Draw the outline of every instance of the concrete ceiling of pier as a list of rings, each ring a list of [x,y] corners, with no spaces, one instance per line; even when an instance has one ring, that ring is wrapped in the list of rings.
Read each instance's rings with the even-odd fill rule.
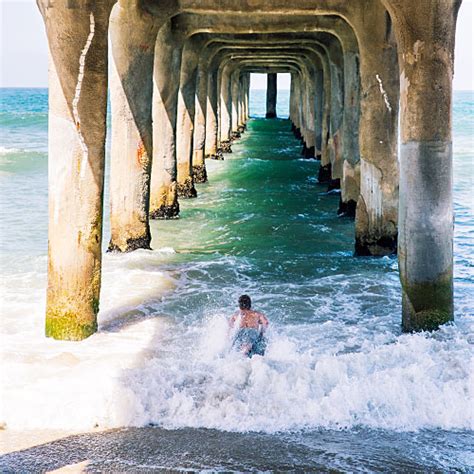
[[[302,35],[292,34],[290,39],[284,43],[285,35],[266,35],[260,42],[257,35],[252,35],[251,40],[244,35],[232,35],[229,39],[224,35],[210,36],[211,39],[206,46],[209,50],[213,48],[208,54],[217,56],[217,50],[221,55],[225,52],[227,56],[231,53],[254,52],[261,52],[265,51],[269,56],[290,51],[295,54],[307,58],[309,53],[315,53],[319,56],[316,59],[316,63],[320,68],[326,57],[330,59],[332,63],[342,67],[342,50],[337,39],[325,33],[319,34]],[[202,54],[206,55],[207,51]],[[315,60],[314,55],[312,60]]]
[[[188,37],[200,33],[207,33],[211,35],[224,34],[229,35],[229,41],[238,40],[238,35],[248,34],[254,41],[267,41],[274,35],[278,35],[278,39],[282,41],[306,34],[309,38],[316,33],[335,36],[339,41],[343,50],[358,52],[358,46],[356,37],[350,25],[340,17],[332,16],[293,17],[289,18],[275,15],[271,17],[271,21],[266,21],[265,16],[252,16],[246,19],[239,16],[225,16],[223,21],[221,15],[209,15],[181,14],[172,19],[173,27]]]
[[[311,48],[306,49],[298,47],[292,49],[271,51],[273,50],[259,50],[255,48],[248,50],[243,49],[239,51],[230,47],[224,54],[220,66],[221,69],[230,62],[237,63],[243,63],[247,65],[253,63],[263,65],[264,63],[267,67],[291,66],[292,70],[302,73],[305,69],[314,67],[320,63],[321,59],[320,55]]]
[[[274,14],[270,16],[261,14],[245,15],[228,14],[223,17],[219,14],[210,14],[182,13],[175,16],[172,20],[173,28],[178,30],[188,37],[194,39],[207,35],[208,40],[203,47],[209,47],[213,43],[222,42],[231,43],[234,48],[260,45],[276,51],[286,49],[290,45],[298,45],[303,49],[307,50],[308,43],[312,42],[326,50],[317,52],[330,57],[332,63],[342,67],[343,52],[350,51],[358,52],[357,40],[351,27],[345,20],[338,16],[330,16],[326,15],[316,16],[294,15],[290,17]]]

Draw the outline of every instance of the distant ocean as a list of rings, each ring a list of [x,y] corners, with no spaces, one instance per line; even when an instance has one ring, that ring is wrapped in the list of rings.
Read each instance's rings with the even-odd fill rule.
[[[0,420],[9,430],[42,429],[90,430],[130,426],[128,430],[102,435],[89,435],[99,449],[109,440],[125,443],[126,436],[142,439],[145,447],[153,438],[169,450],[146,460],[148,467],[236,470],[247,471],[256,466],[269,470],[290,467],[355,471],[364,466],[373,471],[474,471],[472,448],[474,424],[474,197],[474,92],[454,92],[455,322],[432,334],[400,334],[401,300],[396,258],[353,258],[354,223],[336,215],[339,197],[317,183],[318,161],[301,159],[299,143],[292,137],[288,120],[263,121],[265,91],[252,91],[249,129],[223,162],[207,161],[210,183],[198,186],[198,199],[183,201],[180,220],[152,222],[153,251],[105,255],[98,334],[78,344],[46,340],[43,336],[47,259],[47,89],[0,89],[0,193],[2,285],[1,289],[2,401]],[[231,314],[241,293],[251,294],[256,308],[266,313],[271,321],[267,356],[244,360],[228,349],[226,318]],[[288,116],[288,91],[279,91],[279,117]],[[123,468],[103,447],[103,466]],[[131,467],[140,465],[139,452],[128,452]],[[105,218],[104,248],[108,242],[109,226]],[[49,460],[44,453],[36,458]]]

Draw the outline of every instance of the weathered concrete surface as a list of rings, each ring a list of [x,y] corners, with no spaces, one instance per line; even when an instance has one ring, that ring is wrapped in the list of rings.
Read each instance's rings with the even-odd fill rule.
[[[239,92],[239,121],[238,119],[239,126],[239,130],[242,134],[245,131],[246,127],[247,118],[246,113],[246,96],[248,88],[247,87],[247,80],[249,80],[249,73],[243,73],[240,75]]]
[[[206,125],[205,148],[205,158],[217,158],[218,138],[218,132],[217,117],[218,109],[217,74],[217,69],[211,69],[210,67],[208,78],[208,87],[206,111]]]
[[[250,117],[249,103],[250,85],[250,74],[248,71],[245,75],[244,88],[244,121],[247,122]]]
[[[110,32],[112,51],[112,61],[110,87],[112,126],[110,188],[110,202],[111,236],[108,251],[128,252],[140,248],[149,249],[151,240],[149,221],[150,180],[152,149],[152,106],[154,50],[157,31],[156,23],[153,17],[143,13],[135,8],[123,8],[118,2],[113,8],[110,20]]]
[[[196,84],[196,96],[195,103],[194,126],[192,163],[193,169],[193,178],[195,183],[202,183],[207,181],[207,174],[205,166],[205,158],[204,153],[206,130],[207,87],[208,83],[208,63],[201,61],[198,66]]]
[[[238,68],[232,73],[231,78],[231,133],[233,137],[240,137],[239,126],[240,104],[239,106],[240,86],[240,71]]]
[[[292,87],[290,93],[290,119],[293,121],[295,136],[303,140],[303,153],[308,157],[315,157],[321,159],[321,164],[319,176],[320,182],[327,182],[331,177],[331,167],[328,143],[329,137],[329,120],[331,112],[331,80],[328,59],[325,49],[316,42],[311,50],[316,53],[311,56],[311,67],[300,75],[292,76]],[[326,171],[329,175],[327,180],[325,176]]]
[[[454,48],[456,19],[460,1],[439,0],[411,3],[395,1],[387,7],[394,18],[399,48],[401,94],[400,201],[400,213],[399,264],[403,295],[403,327],[404,331],[431,330],[453,319],[453,236],[451,106]]]
[[[295,72],[291,74],[289,108],[289,117],[292,123],[292,130],[294,134],[297,139],[301,139],[301,134],[299,128],[299,78],[298,74]]]
[[[443,141],[412,141],[401,144],[400,215],[400,235],[399,248],[400,274],[403,290],[403,328],[407,331],[429,329],[434,329],[453,318],[453,266],[452,243],[453,216],[452,199],[452,148],[450,143]]]
[[[343,167],[343,179],[341,189],[341,200],[337,215],[344,215],[351,218],[355,218],[357,201],[360,190],[360,163],[352,164],[349,160],[345,160]]]
[[[197,38],[192,38],[187,41],[183,50],[178,98],[176,131],[177,137],[177,146],[176,150],[177,162],[177,186],[178,196],[185,198],[193,198],[197,196],[197,192],[194,186],[192,158],[192,153],[193,147],[192,143],[194,126],[195,104],[195,98],[197,74],[197,70],[199,57],[198,53],[202,46],[202,42]]]
[[[153,78],[154,82],[152,116],[153,114],[153,161],[151,175],[150,218],[173,218],[179,215],[179,206],[177,192],[176,135],[176,124],[177,102],[181,64],[181,54],[184,42],[184,38],[172,28],[171,22],[161,27],[156,40]]]
[[[330,170],[330,153],[328,143],[330,135],[330,126],[331,104],[331,81],[329,61],[327,55],[320,54],[320,57],[323,74],[323,82],[324,92],[323,97],[324,99],[322,115],[321,133],[322,137],[321,150],[321,167],[325,167]]]
[[[277,92],[277,74],[273,73],[269,73],[267,76],[266,104],[266,118],[276,118],[277,114],[276,115]]]
[[[96,331],[101,279],[101,261],[103,193],[105,154],[107,79],[107,42],[109,17],[113,2],[106,1],[95,4],[80,2],[79,8],[71,9],[61,2],[52,8],[46,0],[38,3],[45,22],[49,45],[49,146],[48,155],[49,177],[48,281],[45,328],[46,336],[64,340],[82,340]]]
[[[324,105],[324,85],[323,72],[321,63],[319,63],[319,67],[317,67],[314,78],[315,82],[315,157],[321,160],[322,146],[323,121]]]
[[[230,80],[230,76],[232,72],[232,66],[229,62],[220,72],[220,96],[218,112],[219,142],[219,146],[222,148],[223,152],[231,152],[230,147],[231,117],[231,103]]]
[[[305,158],[310,158],[314,157],[315,145],[316,141],[315,136],[315,84],[314,80],[315,70],[311,62],[305,65],[302,69],[304,81],[303,82],[303,92],[302,96],[303,100],[302,107],[302,119],[301,132],[304,140],[302,154]]]
[[[356,214],[356,241],[355,250],[357,255],[386,255],[395,253],[397,248],[398,196],[398,165],[397,154],[399,90],[397,49],[390,22],[385,9],[379,8],[366,8],[354,16],[354,24],[359,43],[361,84],[361,112],[359,132],[360,154],[360,172],[361,182]],[[370,30],[366,26],[368,21],[371,25]]]
[[[331,96],[330,131],[328,143],[329,153],[329,157],[331,165],[331,178],[330,189],[336,189],[340,187],[340,181],[343,176],[343,159],[344,153],[343,128],[344,88],[344,80],[343,75],[344,69],[344,59],[341,44],[335,40],[327,40],[326,50],[329,62],[331,81]]]
[[[357,45],[354,41],[349,41],[345,44],[347,48],[344,52],[344,91],[343,130],[343,165],[341,185],[341,206],[345,208],[345,214],[355,218],[355,208],[360,192],[360,169],[359,138],[360,93],[359,54],[355,49]]]

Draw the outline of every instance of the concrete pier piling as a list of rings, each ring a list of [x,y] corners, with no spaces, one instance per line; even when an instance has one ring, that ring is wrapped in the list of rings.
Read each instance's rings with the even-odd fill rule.
[[[193,149],[193,140],[195,105],[195,100],[198,60],[198,52],[200,48],[200,42],[189,39],[183,49],[177,110],[176,139],[177,175],[177,188],[178,196],[185,198],[193,198],[197,196],[197,192],[194,186],[193,167],[192,161]]]
[[[206,107],[205,138],[205,158],[218,159],[218,129],[217,122],[218,106],[217,69],[211,69],[210,66],[208,77],[208,87]]]
[[[220,90],[219,113],[219,147],[222,153],[231,153],[231,117],[232,109],[231,86],[231,80],[232,68],[231,64],[226,64],[220,73],[220,83],[221,85]]]
[[[49,45],[49,218],[48,241],[48,279],[45,330],[46,336],[62,340],[81,340],[96,332],[101,282],[103,191],[105,163],[107,92],[108,23],[113,1],[73,9],[61,4],[51,7],[49,2],[40,2],[39,6],[45,22]]]
[[[460,1],[421,2],[417,4],[394,0],[393,5],[386,5],[390,13],[396,17],[401,93],[401,141],[400,158],[399,255],[400,277],[402,285],[402,322],[404,331],[432,330],[453,319],[453,224],[451,108],[454,59],[455,27]]]
[[[153,102],[152,106],[153,128],[153,161],[151,175],[150,208],[150,217],[154,219],[165,219],[174,218],[179,215],[179,208],[177,187],[176,134],[177,99],[180,79],[181,57],[184,39],[173,27],[169,21],[160,28],[156,39],[153,78]]]
[[[451,99],[455,27],[460,0],[353,0],[296,0],[290,5],[283,0],[246,2],[244,6],[228,1],[137,2],[109,0],[93,3],[82,0],[66,3],[37,0],[46,25],[50,51],[49,170],[49,252],[46,335],[59,339],[80,340],[96,332],[100,289],[107,90],[109,84],[111,103],[110,250],[125,252],[151,247],[149,219],[169,219],[179,216],[178,197],[197,197],[194,184],[207,181],[206,159],[218,159],[232,151],[231,144],[244,133],[249,116],[250,74],[267,74],[266,118],[276,118],[278,73],[291,73],[289,120],[304,157],[320,159],[318,180],[330,189],[341,189],[340,204],[333,212],[355,219],[354,248],[357,256],[383,256],[398,253],[403,295],[402,327],[406,331],[434,329],[453,318],[453,225],[452,190]],[[397,144],[399,114],[401,127],[400,157]],[[112,61],[108,78],[107,55]]]
[[[193,148],[192,164],[193,178],[195,183],[203,183],[207,181],[207,174],[205,164],[205,157],[204,153],[206,130],[207,93],[208,77],[208,72],[207,65],[201,61],[198,67],[196,83],[195,114],[194,119]]]
[[[237,69],[232,73],[231,80],[231,136],[232,140],[240,137],[239,126],[239,107],[240,109],[239,100],[240,70]]]
[[[387,19],[386,12],[382,9],[370,9],[370,15],[374,26],[369,33],[361,27],[368,18],[356,18],[363,32],[359,34],[361,90],[361,110],[359,135],[360,153],[360,192],[357,204],[356,217],[356,254],[377,256],[393,254],[397,249],[398,217],[398,170],[397,147],[398,125],[399,80],[396,42],[393,35],[391,23]]]
[[[110,202],[111,236],[108,251],[126,252],[142,248],[149,249],[151,240],[149,223],[150,181],[152,150],[152,106],[154,53],[157,31],[157,26],[151,17],[141,14],[134,8],[125,8],[117,3],[113,8],[110,20],[110,30],[112,57],[110,87],[112,126],[111,143]]]
[[[266,104],[266,118],[274,118],[278,115],[276,113],[277,93],[277,73],[268,73],[267,76]]]

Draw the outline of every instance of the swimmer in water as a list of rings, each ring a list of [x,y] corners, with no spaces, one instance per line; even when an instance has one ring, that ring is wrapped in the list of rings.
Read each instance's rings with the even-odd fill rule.
[[[241,295],[238,300],[239,310],[230,318],[229,325],[232,330],[237,323],[239,326],[233,344],[233,346],[240,350],[246,357],[251,357],[256,354],[264,356],[266,345],[264,334],[269,324],[267,317],[263,314],[251,309],[251,298],[247,295]]]

